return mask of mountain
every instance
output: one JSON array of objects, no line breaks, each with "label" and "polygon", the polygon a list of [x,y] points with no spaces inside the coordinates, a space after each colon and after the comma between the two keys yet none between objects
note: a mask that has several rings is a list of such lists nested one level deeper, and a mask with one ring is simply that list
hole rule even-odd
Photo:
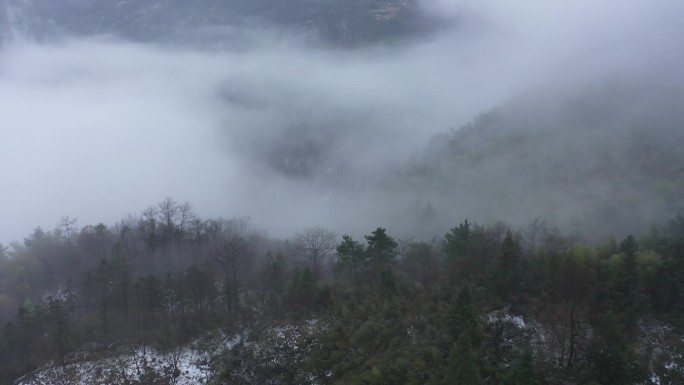
[{"label": "mountain", "polygon": [[239,41],[244,38],[239,27],[250,26],[281,29],[286,31],[285,35],[304,37],[312,41],[339,46],[356,46],[371,42],[382,41],[411,36],[431,30],[433,22],[420,11],[415,0],[376,0],[372,1],[350,0],[315,1],[311,0],[196,0],[192,1],[176,0],[111,1],[99,0],[3,0],[0,4],[0,24],[7,35],[12,30],[39,37],[45,38],[57,33],[81,35],[108,34],[135,40],[147,41],[198,42],[218,44],[227,40]]},{"label": "mountain", "polygon": [[420,196],[446,218],[465,217],[483,220],[505,219],[521,224],[536,217],[546,218],[566,229],[585,236],[604,236],[644,230],[652,223],[661,221],[684,209],[684,152],[680,151],[684,138],[684,114],[679,106],[684,105],[684,93],[676,87],[619,83],[605,83],[570,93],[552,95],[547,92],[526,96],[479,116],[465,127],[438,136],[421,157],[387,180],[387,191]]}]

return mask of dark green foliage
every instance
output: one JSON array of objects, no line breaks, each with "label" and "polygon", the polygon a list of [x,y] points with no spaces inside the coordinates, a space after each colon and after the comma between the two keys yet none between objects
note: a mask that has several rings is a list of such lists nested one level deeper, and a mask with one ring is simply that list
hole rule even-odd
[{"label": "dark green foliage", "polygon": [[522,271],[521,253],[518,243],[509,230],[501,246],[501,252],[494,276],[494,285],[496,294],[504,301],[517,303],[521,301],[524,287]]},{"label": "dark green foliage", "polygon": [[285,263],[285,259],[282,254],[278,254],[274,257],[269,251],[265,257],[262,275],[262,291],[263,301],[267,308],[268,309],[272,309],[276,313],[282,310],[283,297],[285,293],[286,280]]},{"label": "dark green foliage", "polygon": [[593,354],[595,368],[594,371],[594,378],[597,383],[603,385],[631,385],[635,383],[632,377],[632,369],[629,362],[629,357],[625,347],[618,343],[611,342],[601,347],[597,348],[599,350]]},{"label": "dark green foliage", "polygon": [[664,253],[664,260],[660,272],[657,276],[661,279],[653,279],[659,282],[657,293],[652,300],[656,301],[660,306],[661,311],[670,312],[677,314],[684,312],[684,237],[669,242]]},{"label": "dark green foliage", "polygon": [[531,351],[526,350],[511,369],[504,375],[503,385],[537,385],[539,384],[534,367],[534,358]]},{"label": "dark green foliage", "polygon": [[457,227],[451,229],[450,232],[445,235],[443,250],[446,256],[448,261],[465,258],[470,250],[471,234],[471,228],[467,219]]},{"label": "dark green foliage", "polygon": [[355,284],[358,280],[359,273],[365,268],[367,256],[365,247],[350,236],[345,234],[343,237],[343,241],[338,245],[336,249],[339,259],[339,268],[344,272],[350,275],[352,280]]},{"label": "dark green foliage", "polygon": [[453,341],[458,339],[461,334],[466,333],[472,339],[476,334],[478,319],[469,285],[465,284],[460,289],[456,298],[450,306],[447,314],[446,325],[446,329]]},{"label": "dark green foliage", "polygon": [[312,271],[307,267],[303,269],[296,268],[292,273],[291,281],[290,281],[287,292],[288,304],[293,307],[298,312],[304,312],[313,308],[315,303],[317,291],[317,286]]},{"label": "dark green foliage", "polygon": [[150,275],[139,279],[136,283],[134,288],[136,296],[136,304],[141,312],[149,316],[153,315],[156,312],[162,310],[164,297],[164,293],[161,281],[154,275]]},{"label": "dark green foliage", "polygon": [[400,269],[407,275],[412,277],[426,287],[430,287],[438,283],[441,271],[440,267],[441,257],[439,250],[433,243],[421,242],[414,242],[409,245],[409,250],[404,259],[400,261]]},{"label": "dark green foliage", "polygon": [[378,271],[394,262],[397,253],[396,249],[398,245],[396,241],[391,236],[387,235],[385,228],[378,228],[369,235],[364,236],[368,244],[366,250],[371,267],[376,271]]},{"label": "dark green foliage", "polygon": [[635,325],[644,310],[645,300],[643,290],[643,285],[642,274],[639,268],[637,260],[637,254],[639,247],[634,237],[630,235],[620,243],[620,252],[624,254],[623,265],[619,275],[617,289],[621,298],[618,305],[618,310],[624,312],[630,325]]},{"label": "dark green foliage", "polygon": [[601,385],[625,385],[634,383],[634,369],[631,364],[635,357],[634,353],[630,345],[635,339],[633,328],[625,319],[623,314],[608,310],[599,314],[594,322],[595,334],[588,350],[588,358],[593,365],[592,378]]},{"label": "dark green foliage", "polygon": [[600,303],[618,317],[622,325],[632,329],[636,327],[639,318],[647,309],[647,298],[644,291],[643,278],[643,273],[637,261],[637,254],[640,249],[633,236],[629,236],[620,243],[619,254],[612,255],[598,270],[600,283],[598,297]]},{"label": "dark green foliage", "polygon": [[444,236],[443,250],[446,260],[447,268],[450,274],[451,280],[464,279],[468,279],[472,278],[473,271],[474,267],[471,259],[473,236],[470,224],[467,219],[457,227],[452,229]]},{"label": "dark green foliage", "polygon": [[633,381],[630,375],[630,367],[625,353],[622,351],[611,350],[604,353],[596,363],[597,366],[596,373],[597,382],[602,385],[632,385]]},{"label": "dark green foliage", "polygon": [[[474,385],[478,384],[478,370],[472,341],[469,333],[465,332],[459,336],[457,341],[454,345],[449,356],[448,365],[443,383],[445,385],[457,384],[460,385]],[[518,383],[513,384],[518,385]]]},{"label": "dark green foliage", "polygon": [[62,300],[51,297],[48,300],[49,319],[51,324],[51,345],[59,362],[62,362],[66,354],[72,349],[73,345],[70,327],[70,320]]},{"label": "dark green foliage", "polygon": [[631,235],[630,235],[622,241],[621,240],[619,247],[619,251],[625,254],[627,257],[634,258],[636,257],[636,254],[639,249],[639,246],[635,238]]},{"label": "dark green foliage", "polygon": [[[684,240],[667,231],[653,231],[639,243],[631,236],[618,243],[611,240],[595,245],[572,242],[556,231],[541,231],[529,250],[507,225],[477,226],[467,221],[450,230],[441,246],[436,241],[406,242],[399,260],[397,243],[382,227],[365,236],[367,247],[346,234],[337,248],[336,276],[316,281],[312,270],[288,254],[288,245],[240,229],[240,221],[199,220],[195,236],[149,211],[140,218],[156,224],[156,252],[148,248],[149,229],[92,227],[67,241],[64,235],[37,230],[21,245],[0,251],[0,306],[18,310],[4,326],[0,348],[0,381],[9,382],[49,361],[68,363],[74,351],[95,344],[127,346],[150,345],[163,352],[175,352],[178,347],[210,332],[233,333],[250,330],[249,342],[264,342],[274,326],[318,322],[323,326],[301,334],[301,346],[276,345],[288,353],[271,366],[263,364],[246,344],[224,353],[208,364],[217,369],[214,383],[303,383],[309,376],[322,384],[445,384],[550,385],[580,383],[619,385],[643,382],[652,366],[660,368],[673,357],[665,349],[654,359],[643,346],[644,322],[681,325],[684,295]],[[39,283],[45,265],[65,272],[58,259],[65,254],[79,260],[71,276],[58,276],[61,284]],[[520,350],[531,345],[535,327],[544,327],[544,353]],[[158,375],[149,371],[142,376],[152,381]],[[524,328],[516,324],[520,318],[529,323]],[[40,292],[53,294],[42,299]],[[43,265],[53,254],[56,259]]]},{"label": "dark green foliage", "polygon": [[218,293],[214,280],[208,272],[204,271],[195,265],[193,265],[186,273],[185,280],[185,284],[187,288],[188,298],[193,305],[196,312],[199,312],[200,316],[204,315],[212,306]]}]

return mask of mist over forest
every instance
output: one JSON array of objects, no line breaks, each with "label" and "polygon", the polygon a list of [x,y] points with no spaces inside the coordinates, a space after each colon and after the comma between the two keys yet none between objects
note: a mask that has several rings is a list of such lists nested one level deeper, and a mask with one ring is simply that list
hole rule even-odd
[{"label": "mist over forest", "polygon": [[[0,0],[0,266],[6,266],[0,280],[0,322],[12,320],[14,308],[59,292],[69,282],[121,257],[124,232],[132,231],[126,261],[133,277],[165,276],[196,267],[207,274],[219,238],[232,239],[238,223],[250,224],[240,231],[258,267],[271,262],[264,255],[282,254],[290,267],[308,263],[292,246],[305,229],[326,229],[339,247],[342,233],[363,240],[369,229],[386,229],[398,242],[397,261],[428,248],[445,270],[424,280],[468,277],[482,312],[511,299],[488,286],[496,268],[453,276],[443,235],[469,222],[482,236],[482,256],[505,247],[506,230],[527,258],[548,256],[555,236],[563,233],[564,250],[576,257],[572,242],[587,242],[597,260],[638,258],[646,270],[649,252],[676,259],[677,222],[684,213],[684,57],[684,3],[674,0],[575,1],[568,5],[541,1],[361,0],[197,0],[108,1],[104,0]],[[203,221],[196,239],[176,219],[164,221],[158,210],[170,200]],[[540,225],[546,235],[545,253],[526,243],[526,231]],[[65,222],[75,219],[73,231],[107,249],[96,251],[65,235]],[[615,241],[651,234],[641,254]],[[671,315],[653,286],[646,286],[655,310]],[[228,303],[228,313],[249,307],[249,293]],[[317,283],[338,279],[332,260]],[[242,287],[247,293],[259,284],[253,269]],[[209,243],[211,220],[226,226]],[[12,368],[36,369],[44,357]],[[381,264],[368,269],[368,277],[386,272]],[[39,282],[23,284],[19,276],[25,272]],[[397,269],[410,277],[414,264]],[[527,302],[512,308],[532,313]],[[366,252],[370,261],[374,244],[369,240]],[[128,259],[145,255],[151,260],[133,262]],[[218,287],[231,286],[212,276]],[[340,258],[339,248],[325,256]],[[158,265],[169,254],[176,260]],[[161,227],[145,228],[151,219]]]},{"label": "mist over forest", "polygon": [[[623,138],[621,121],[628,122],[636,103],[650,119],[634,129],[678,131],[675,123],[682,118],[674,101],[681,97],[680,41],[671,38],[680,26],[673,17],[675,1],[646,6],[637,1],[596,6],[586,2],[560,8],[531,2],[514,7],[495,2],[485,6],[430,3],[428,10],[419,8],[427,21],[438,18],[439,30],[421,29],[416,21],[414,37],[399,44],[400,32],[386,43],[369,38],[363,46],[335,48],[335,39],[323,45],[300,36],[241,25],[231,26],[250,38],[250,46],[205,47],[153,35],[158,18],[189,14],[171,2],[150,2],[149,8],[138,5],[138,18],[103,25],[60,6],[52,22],[59,23],[49,33],[31,26],[45,24],[20,12],[50,12],[47,2],[4,3],[2,55],[0,61],[3,124],[2,143],[11,143],[2,154],[4,182],[1,232],[4,242],[22,238],[37,225],[49,228],[64,214],[79,218],[83,224],[104,220],[110,223],[166,195],[193,202],[200,213],[248,216],[275,234],[290,235],[294,228],[314,224],[348,228],[380,223],[404,232],[426,227],[414,217],[398,218],[398,214],[418,212],[421,205],[431,205],[444,215],[430,231],[441,230],[464,217],[522,222],[547,215],[560,227],[572,221],[554,201],[555,190],[534,197],[538,208],[516,207],[501,196],[503,212],[491,209],[491,199],[451,177],[422,182],[419,188],[406,187],[389,176],[416,168],[411,164],[431,152],[430,141],[475,122],[478,116],[500,108],[533,121],[536,146],[525,151],[551,173],[565,174],[568,162],[580,169],[590,168],[596,144],[618,163],[627,155],[619,143]],[[481,187],[490,191],[512,189],[509,171],[497,176],[464,163],[481,180],[498,179]],[[490,168],[512,167],[520,160],[506,147],[486,153]],[[589,105],[612,104],[603,116],[577,121],[585,111],[573,112],[572,99]],[[115,16],[104,2],[69,3],[82,12]],[[611,205],[612,196],[580,178],[577,186],[598,197],[594,205]],[[573,159],[545,162],[543,158],[563,146]],[[601,222],[607,234],[624,234],[620,223]],[[151,33],[133,40],[127,36],[130,24]],[[643,222],[657,220],[662,208],[644,212]],[[562,206],[585,205],[570,194]],[[506,136],[529,128],[505,125]],[[515,179],[535,177],[521,166]],[[552,132],[573,132],[571,143]],[[194,31],[181,23],[177,33],[191,35]],[[199,29],[222,20],[187,24]],[[635,199],[647,193],[628,186]],[[543,192],[550,187],[540,183],[530,189]],[[288,26],[271,22],[274,31]]]}]

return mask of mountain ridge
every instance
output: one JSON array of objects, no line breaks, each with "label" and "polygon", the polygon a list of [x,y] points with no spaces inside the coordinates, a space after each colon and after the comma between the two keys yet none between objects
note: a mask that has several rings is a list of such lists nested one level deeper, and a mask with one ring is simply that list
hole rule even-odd
[{"label": "mountain ridge", "polygon": [[426,33],[433,29],[435,20],[423,13],[415,0],[387,0],[366,2],[354,0],[318,2],[303,0],[295,0],[286,2],[273,0],[235,1],[200,0],[191,2],[174,0],[123,1],[113,2],[94,0],[73,1],[65,0],[24,2],[16,0],[5,0],[0,5],[0,25],[4,24],[5,35],[10,35],[12,30],[40,38],[49,38],[56,33],[80,36],[107,34],[139,41],[199,42],[203,39],[214,39],[213,44],[219,44],[222,40],[240,38],[230,29],[243,27],[276,28],[316,44],[351,47],[377,42],[408,38]]}]

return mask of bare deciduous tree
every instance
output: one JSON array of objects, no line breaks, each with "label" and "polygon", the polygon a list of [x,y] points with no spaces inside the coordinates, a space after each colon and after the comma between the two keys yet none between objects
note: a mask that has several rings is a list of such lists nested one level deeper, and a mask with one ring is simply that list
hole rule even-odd
[{"label": "bare deciduous tree", "polygon": [[172,197],[167,197],[157,204],[160,229],[159,240],[165,254],[167,253],[168,249],[174,238],[176,232],[177,222],[179,214],[179,205]]},{"label": "bare deciduous tree", "polygon": [[157,219],[158,211],[156,207],[151,206],[144,210],[138,222],[138,230],[143,240],[146,252],[149,256],[156,250],[157,244]]},{"label": "bare deciduous tree", "polygon": [[336,234],[322,227],[310,227],[295,236],[295,247],[297,251],[309,259],[312,264],[312,270],[314,274],[314,278],[318,279],[320,271],[320,267],[325,258],[329,256],[331,252],[335,249]]},{"label": "bare deciduous tree", "polygon": [[76,228],[77,218],[72,218],[69,216],[63,216],[60,220],[58,226],[62,231],[66,240],[67,244],[71,245],[72,241],[72,236]]},{"label": "bare deciduous tree", "polygon": [[219,235],[221,239],[218,243],[214,253],[214,261],[223,272],[226,279],[225,282],[230,285],[231,300],[234,306],[238,304],[242,281],[254,262],[253,254],[253,249],[249,244],[246,238],[248,230],[248,218],[235,218],[229,221],[222,221],[224,231]]},{"label": "bare deciduous tree", "polygon": [[166,198],[157,204],[159,218],[163,225],[168,228],[172,228],[175,224],[176,219],[179,211],[178,205],[174,199],[170,197],[166,197]]},{"label": "bare deciduous tree", "polygon": [[189,235],[190,243],[193,249],[193,264],[199,264],[203,257],[203,243],[207,236],[207,226],[206,222],[199,218],[195,216],[189,223]]},{"label": "bare deciduous tree", "polygon": [[181,235],[183,235],[192,222],[196,217],[196,216],[192,210],[192,205],[188,202],[178,205],[178,229]]},{"label": "bare deciduous tree", "polygon": [[226,220],[221,218],[215,219],[209,219],[206,221],[205,228],[206,233],[211,243],[211,248],[216,248],[221,235],[223,231],[225,226]]},{"label": "bare deciduous tree", "polygon": [[537,217],[530,222],[527,227],[522,230],[522,234],[524,238],[525,242],[527,246],[527,251],[529,256],[533,256],[538,243],[539,243],[541,236],[546,230],[546,220],[540,217]]},{"label": "bare deciduous tree", "polygon": [[412,250],[412,246],[415,242],[412,236],[397,239],[397,248],[398,256],[400,260],[404,260]]}]

